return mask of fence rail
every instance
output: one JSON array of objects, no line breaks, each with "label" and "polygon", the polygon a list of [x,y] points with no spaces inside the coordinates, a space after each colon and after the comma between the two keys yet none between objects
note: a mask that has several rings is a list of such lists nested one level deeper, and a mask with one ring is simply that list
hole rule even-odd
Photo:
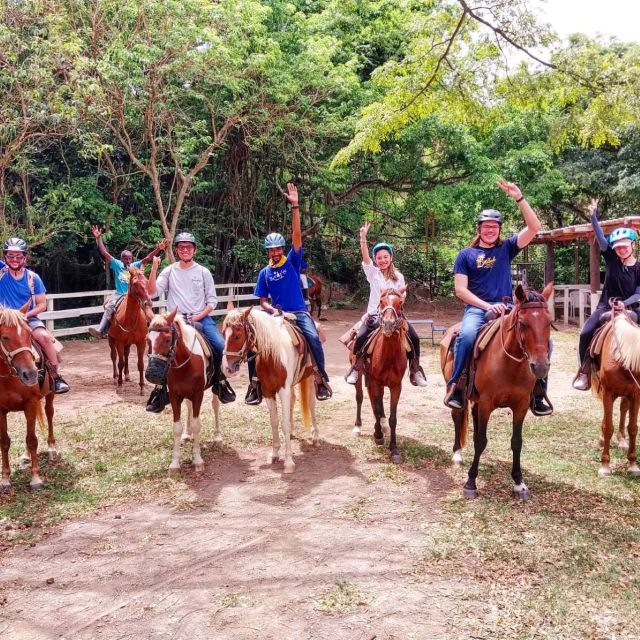
[{"label": "fence rail", "polygon": [[[88,332],[88,328],[95,322],[59,328],[55,328],[56,321],[78,318],[85,318],[101,314],[104,310],[103,303],[115,290],[94,291],[54,294],[47,294],[47,311],[38,316],[45,322],[48,331],[57,337],[76,335]],[[216,284],[216,290],[218,294],[218,308],[213,311],[213,316],[224,316],[227,312],[226,306],[229,301],[233,301],[236,307],[248,302],[253,303],[258,300],[252,293],[256,283],[232,283],[230,284]],[[93,306],[77,307],[67,309],[55,310],[56,300],[64,300],[88,298],[102,297],[103,304]],[[153,308],[162,309],[166,308],[166,301],[162,299],[153,300]],[[225,295],[220,295],[220,291],[226,291]],[[242,293],[248,289],[251,293]]]}]

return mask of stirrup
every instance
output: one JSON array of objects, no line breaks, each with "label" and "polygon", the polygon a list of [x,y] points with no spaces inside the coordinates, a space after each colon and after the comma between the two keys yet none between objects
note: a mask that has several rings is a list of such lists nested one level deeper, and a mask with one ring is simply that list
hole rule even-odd
[{"label": "stirrup", "polygon": [[263,398],[261,388],[260,382],[257,380],[249,382],[249,387],[245,396],[245,404],[253,406],[256,406],[260,404]]},{"label": "stirrup", "polygon": [[464,409],[464,399],[462,390],[457,387],[457,383],[451,383],[447,388],[447,392],[444,398],[444,405],[452,409]]},{"label": "stirrup", "polygon": [[345,381],[349,384],[356,385],[360,377],[360,372],[353,365],[345,377]]}]

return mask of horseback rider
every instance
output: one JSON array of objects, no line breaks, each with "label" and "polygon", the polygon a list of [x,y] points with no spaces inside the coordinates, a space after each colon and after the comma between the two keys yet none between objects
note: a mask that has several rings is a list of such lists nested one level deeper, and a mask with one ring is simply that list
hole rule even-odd
[{"label": "horseback rider", "polygon": [[[456,295],[465,305],[460,332],[455,342],[453,373],[447,384],[447,390],[444,400],[445,405],[451,408],[462,409],[464,405],[463,390],[458,387],[458,381],[468,364],[477,335],[486,320],[504,313],[512,300],[511,262],[533,239],[541,227],[540,221],[516,184],[499,180],[497,184],[505,194],[517,203],[526,225],[519,233],[503,240],[500,236],[503,219],[499,211],[490,208],[481,211],[477,219],[476,236],[469,246],[459,252],[454,263],[454,278]],[[534,399],[534,414],[547,415],[553,411],[546,403],[543,395],[537,394]],[[508,299],[508,304],[503,303],[503,299]]]},{"label": "horseback rider", "polygon": [[16,310],[20,310],[29,301],[29,307],[25,315],[34,340],[42,349],[45,360],[45,365],[52,379],[55,394],[60,394],[68,392],[70,388],[60,375],[58,371],[59,361],[53,338],[46,329],[44,322],[37,317],[39,313],[46,311],[46,289],[39,275],[25,267],[28,249],[26,242],[19,237],[11,237],[4,242],[3,247],[4,262],[0,260],[0,305]]},{"label": "horseback rider", "polygon": [[[396,269],[393,263],[394,253],[393,248],[388,243],[380,242],[375,245],[372,250],[373,261],[368,253],[367,234],[371,223],[365,222],[359,231],[362,260],[362,267],[370,287],[370,292],[367,310],[367,317],[363,321],[358,332],[354,349],[356,360],[345,377],[346,382],[350,384],[356,384],[364,364],[365,355],[362,350],[372,332],[379,326],[379,308],[381,293],[384,289],[406,290],[405,280],[401,272]],[[408,335],[411,341],[412,347],[409,357],[410,380],[413,385],[423,387],[427,386],[426,376],[419,362],[420,354],[420,340],[415,330],[408,322]]]},{"label": "horseback rider", "polygon": [[[258,298],[263,309],[272,314],[276,313],[276,305],[280,311],[295,314],[296,324],[306,339],[314,362],[316,396],[318,400],[327,400],[333,395],[328,383],[329,378],[325,370],[324,354],[318,331],[313,320],[306,308],[300,284],[300,272],[303,255],[298,193],[294,184],[288,183],[288,193],[282,193],[292,207],[292,247],[286,256],[284,255],[285,239],[280,233],[271,233],[265,238],[264,245],[269,257],[269,265],[260,271],[254,294]],[[260,384],[255,374],[255,359],[249,358],[248,363],[250,382],[245,399],[246,404],[255,405],[260,404],[262,397]]]},{"label": "horseback rider", "polygon": [[[167,308],[171,310],[177,307],[178,311],[188,322],[201,324],[201,331],[211,346],[215,371],[212,392],[217,395],[222,403],[234,402],[235,394],[221,370],[221,364],[224,346],[224,341],[211,314],[216,307],[218,302],[213,277],[209,270],[195,261],[194,257],[197,251],[197,240],[191,232],[183,232],[176,235],[173,244],[178,256],[178,261],[168,266],[157,277],[157,271],[161,258],[154,258],[151,272],[148,281],[147,290],[151,297],[156,297],[163,293],[167,293]],[[153,390],[147,406],[148,411],[159,413],[168,402],[167,394]]]},{"label": "horseback rider", "polygon": [[108,333],[112,318],[119,303],[128,292],[129,272],[130,268],[139,268],[152,260],[157,254],[168,246],[169,241],[165,238],[157,243],[155,249],[141,260],[133,262],[133,253],[127,250],[123,250],[119,260],[111,256],[104,244],[102,236],[102,231],[98,225],[92,225],[91,231],[95,239],[100,253],[113,272],[115,292],[106,303],[104,312],[98,327],[89,327],[88,331],[94,337],[98,339],[106,338]]},{"label": "horseback rider", "polygon": [[611,309],[610,299],[615,299],[614,306],[616,310],[624,310],[633,315],[633,319],[637,322],[637,315],[633,309],[637,310],[640,299],[640,266],[635,257],[637,234],[635,230],[625,227],[617,228],[606,238],[597,218],[598,210],[598,199],[592,199],[590,205],[590,219],[593,230],[606,263],[605,278],[599,303],[586,322],[581,330],[578,349],[580,368],[573,382],[573,387],[578,390],[588,390],[591,384],[590,365],[591,363],[587,353],[590,342],[604,314]]}]

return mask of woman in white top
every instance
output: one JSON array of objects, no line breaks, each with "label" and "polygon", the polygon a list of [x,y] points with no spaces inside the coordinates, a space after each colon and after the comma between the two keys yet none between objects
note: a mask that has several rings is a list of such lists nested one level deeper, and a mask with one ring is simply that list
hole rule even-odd
[{"label": "woman in white top", "polygon": [[[363,366],[364,355],[361,351],[369,336],[379,325],[378,310],[381,292],[387,289],[402,290],[406,289],[404,277],[393,265],[393,248],[389,244],[382,242],[377,243],[372,250],[373,261],[368,253],[367,236],[370,224],[366,221],[359,231],[363,270],[370,285],[370,293],[367,311],[367,317],[363,321],[357,336],[354,350],[356,354],[356,360],[345,378],[349,384],[356,384]],[[420,351],[420,343],[419,338],[414,328],[408,324],[408,333],[413,349],[409,355],[410,381],[417,386],[426,386],[427,382],[424,372],[419,363]]]}]

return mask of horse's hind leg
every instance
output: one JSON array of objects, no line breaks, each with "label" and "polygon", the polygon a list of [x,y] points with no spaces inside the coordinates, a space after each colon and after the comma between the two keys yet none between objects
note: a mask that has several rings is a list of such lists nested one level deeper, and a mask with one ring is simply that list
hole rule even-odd
[{"label": "horse's hind leg", "polygon": [[31,476],[30,487],[32,491],[37,491],[41,490],[43,486],[43,482],[40,476],[40,472],[37,453],[38,440],[36,433],[37,404],[35,404],[40,402],[39,397],[35,402],[31,402],[26,406],[24,411],[26,419],[27,428],[26,439],[27,449],[31,459]]},{"label": "horse's hind leg", "polygon": [[603,442],[601,457],[601,466],[598,472],[599,477],[606,477],[611,474],[610,465],[610,442],[613,431],[613,406],[615,399],[614,395],[609,391],[605,389],[602,394],[603,416],[602,430]]},{"label": "horse's hind leg", "polygon": [[375,418],[374,433],[374,442],[379,446],[384,444],[384,438],[381,426],[381,418],[383,410],[383,388],[376,382],[369,378],[369,385],[368,389],[370,401]]},{"label": "horse's hind leg", "polygon": [[183,426],[181,422],[181,404],[182,400],[177,398],[171,397],[171,401],[173,414],[173,425],[174,443],[172,455],[172,460],[169,467],[169,473],[172,474],[179,472],[181,464],[181,445],[183,429]]},{"label": "horse's hind leg", "polygon": [[629,465],[628,470],[629,475],[635,477],[640,476],[640,468],[637,463],[636,444],[637,440],[638,420],[638,413],[640,406],[640,400],[637,396],[630,400],[628,430],[629,440],[627,457]]},{"label": "horse's hind leg", "polygon": [[222,443],[222,438],[220,424],[220,407],[221,403],[217,395],[212,394],[212,407],[214,418],[214,424],[213,443]]},{"label": "horse's hind leg", "polygon": [[284,473],[293,473],[295,470],[295,464],[293,460],[291,442],[291,431],[292,427],[290,406],[292,397],[291,388],[283,387],[278,394],[280,396],[282,413],[282,429],[284,440],[285,451],[284,468]]},{"label": "horse's hind leg", "polygon": [[146,341],[136,344],[137,354],[137,366],[139,373],[139,377],[140,395],[142,396],[144,393],[144,354]]},{"label": "horse's hind leg", "polygon": [[8,434],[7,421],[7,411],[0,411],[0,445],[2,461],[2,475],[0,479],[0,493],[5,493],[9,491],[11,487],[10,476],[11,470],[9,460],[9,449],[11,440]]},{"label": "horse's hind leg", "polygon": [[389,448],[392,462],[398,464],[402,462],[402,456],[397,447],[396,438],[397,416],[397,407],[401,391],[401,383],[390,389],[390,414],[389,418],[390,438]]},{"label": "horse's hind leg", "polygon": [[185,423],[185,427],[181,435],[181,443],[189,442],[193,440],[192,428],[193,412],[193,406],[191,400],[185,398],[185,404],[187,412],[187,415]]},{"label": "horse's hind leg", "polygon": [[462,454],[464,434],[466,434],[468,418],[468,408],[462,409],[452,409],[451,411],[452,419],[454,423],[454,441],[452,461],[455,466],[460,465],[462,461]]},{"label": "horse's hind leg", "polygon": [[125,348],[120,341],[117,345],[118,369],[117,390],[118,392],[122,391],[123,383],[123,373],[126,361],[125,352]]},{"label": "horse's hind leg", "polygon": [[113,374],[113,381],[114,385],[118,385],[118,375],[117,368],[118,354],[116,344],[114,339],[110,335],[108,339],[110,350],[110,355],[112,362]]},{"label": "horse's hind leg", "polygon": [[513,411],[513,422],[511,442],[512,456],[512,478],[514,483],[513,490],[514,496],[523,499],[529,499],[529,491],[523,480],[521,466],[522,432],[523,423],[528,409],[526,404],[522,409],[518,408]]},{"label": "horse's hind leg", "polygon": [[272,450],[267,457],[267,463],[270,464],[278,460],[281,445],[278,420],[277,403],[275,397],[273,398],[265,398],[266,403],[269,410],[269,414],[272,433]]},{"label": "horse's hind leg", "polygon": [[203,390],[191,401],[187,400],[187,404],[191,405],[190,420],[190,428],[193,438],[193,444],[192,463],[194,468],[197,473],[200,473],[204,471],[204,463],[201,454],[201,423],[199,415],[203,396]]},{"label": "horse's hind leg", "polygon": [[480,457],[487,445],[487,424],[491,411],[486,410],[480,411],[479,403],[475,403],[472,410],[474,429],[474,457],[468,473],[468,478],[463,489],[463,496],[469,498],[476,498],[478,495],[476,481],[478,474]]},{"label": "horse's hind leg", "polygon": [[130,381],[129,364],[129,360],[131,345],[127,344],[124,348],[124,369],[125,381]]},{"label": "horse's hind leg", "polygon": [[358,379],[355,386],[356,392],[356,417],[355,424],[353,429],[353,433],[357,435],[361,435],[361,431],[362,423],[361,414],[363,399],[363,392],[362,373]]},{"label": "horse's hind leg", "polygon": [[629,447],[629,443],[627,439],[627,418],[630,412],[630,400],[622,396],[620,406],[620,415],[617,439],[617,446],[620,451],[628,451]]},{"label": "horse's hind leg", "polygon": [[58,456],[53,426],[54,410],[54,402],[55,396],[52,392],[45,396],[45,412],[48,429],[48,458],[51,463],[58,461]]}]

